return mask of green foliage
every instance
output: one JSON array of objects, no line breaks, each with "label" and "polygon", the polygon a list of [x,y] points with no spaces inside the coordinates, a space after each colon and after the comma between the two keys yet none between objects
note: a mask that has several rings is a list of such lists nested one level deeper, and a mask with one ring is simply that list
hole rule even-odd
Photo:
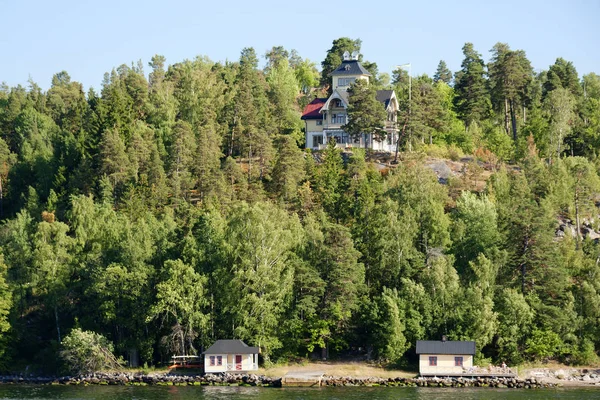
[{"label": "green foliage", "polygon": [[446,83],[446,84],[450,84],[452,80],[452,73],[448,68],[446,63],[444,60],[440,60],[440,62],[439,62],[435,73],[433,79],[436,83],[440,81]]},{"label": "green foliage", "polygon": [[[341,127],[355,139],[359,139],[365,135],[369,135],[372,140],[383,140],[386,135],[384,125],[387,115],[386,111],[382,105],[376,98],[376,91],[373,85],[370,85],[367,80],[359,79],[348,88],[348,99],[349,103],[348,110],[348,122]],[[365,148],[369,140],[365,139]]]},{"label": "green foliage", "polygon": [[7,269],[4,263],[3,257],[0,253],[0,359],[4,360],[0,364],[0,369],[4,369],[9,366],[6,362],[7,358],[5,354],[5,351],[8,340],[7,334],[10,332],[10,325],[8,316],[12,306],[12,294],[6,281]]},{"label": "green foliage", "polygon": [[379,350],[379,356],[383,361],[395,363],[399,361],[409,346],[403,333],[405,329],[404,322],[404,315],[403,299],[400,298],[396,289],[390,289],[384,288],[380,298],[378,310],[380,319],[377,325],[377,329],[375,334],[378,338],[376,345]]},{"label": "green foliage", "polygon": [[288,304],[293,285],[292,279],[294,272],[289,260],[293,257],[293,252],[301,239],[301,227],[296,217],[290,216],[284,211],[267,203],[257,203],[253,205],[242,203],[234,208],[228,218],[225,241],[226,262],[219,272],[223,278],[230,277],[223,281],[222,293],[226,292],[230,294],[225,302],[225,309],[231,316],[231,326],[235,327],[233,334],[238,337],[246,339],[260,347],[265,357],[269,356],[272,351],[282,346],[276,333],[279,325],[279,317]]},{"label": "green foliage", "polygon": [[472,43],[466,43],[463,47],[463,51],[464,59],[461,65],[461,70],[455,74],[455,86],[456,96],[454,100],[454,105],[459,117],[464,123],[467,128],[474,122],[481,121],[489,116],[491,107],[489,95],[486,89],[485,72],[485,65],[480,54],[475,51]]},{"label": "green foliage", "polygon": [[463,268],[462,272],[469,276],[467,268],[468,264],[476,259],[480,254],[484,254],[489,258],[496,256],[498,249],[499,234],[497,226],[497,215],[494,204],[485,196],[478,198],[475,194],[465,191],[457,201],[456,208],[455,220],[453,228],[453,254],[455,255],[457,266]]},{"label": "green foliage", "polygon": [[329,74],[342,63],[344,51],[351,53],[355,51],[360,51],[362,41],[359,39],[351,39],[347,37],[342,37],[333,41],[332,46],[327,52],[327,55],[321,64],[322,69],[321,72],[321,85],[326,85],[330,83],[330,79]]},{"label": "green foliage", "polygon": [[89,331],[84,331],[78,328],[74,328],[63,340],[60,354],[68,370],[75,374],[87,374],[110,369],[119,369],[121,362],[113,354],[113,344],[103,336],[97,333]]},{"label": "green foliage", "polygon": [[525,352],[534,359],[546,361],[548,360],[563,355],[564,343],[556,332],[550,331],[543,331],[535,328],[531,333],[530,337],[526,342],[526,348]]},{"label": "green foliage", "polygon": [[[351,86],[348,130],[357,138],[365,133],[380,135],[386,115],[373,90],[394,88],[399,105],[397,118],[402,151],[394,164],[384,155],[356,149],[344,153],[331,141],[322,152],[302,152],[301,108],[330,89],[329,73],[341,63],[343,51],[360,51],[360,39],[336,38],[322,63],[321,86],[315,64],[278,45],[267,51],[265,69],[259,69],[256,50],[245,47],[236,62],[214,62],[204,56],[168,65],[162,55],[152,57],[147,81],[141,64],[120,66],[106,74],[100,92],[87,92],[64,71],[56,73],[47,92],[30,80],[28,88],[0,86],[0,321],[0,369],[24,364],[56,374],[59,342],[72,342],[79,369],[111,368],[95,358],[111,359],[111,340],[118,356],[136,353],[150,368],[170,353],[191,353],[221,338],[239,338],[260,347],[266,364],[302,357],[343,357],[363,348],[360,355],[400,364],[410,362],[417,339],[475,340],[480,361],[520,363],[528,359],[555,359],[570,363],[593,363],[600,348],[600,290],[598,224],[600,121],[600,77],[592,72],[580,80],[573,64],[560,58],[547,70],[535,75],[524,51],[496,43],[487,66],[469,42],[463,47],[464,61],[454,78],[443,61],[433,76],[410,77],[407,69],[395,69],[392,80],[372,62],[361,62],[373,77]],[[465,178],[436,176],[427,157],[448,158],[455,175],[465,154],[474,157],[463,169]],[[92,345],[110,350],[88,353]]]},{"label": "green foliage", "polygon": [[164,279],[156,285],[156,302],[149,310],[148,320],[160,318],[162,325],[173,326],[171,335],[165,337],[162,342],[166,345],[166,348],[174,354],[180,355],[195,354],[195,349],[193,343],[197,336],[206,332],[208,325],[208,318],[203,311],[208,303],[205,292],[205,288],[207,281],[206,277],[196,273],[192,267],[185,264],[180,260],[168,260],[165,264]]}]

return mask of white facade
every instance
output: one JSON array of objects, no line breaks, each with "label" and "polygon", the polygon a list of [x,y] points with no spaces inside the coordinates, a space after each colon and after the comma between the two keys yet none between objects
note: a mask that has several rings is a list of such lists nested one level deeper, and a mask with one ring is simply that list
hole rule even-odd
[{"label": "white facade", "polygon": [[[459,354],[455,355],[443,354],[419,354],[419,370],[420,374],[432,375],[457,374],[463,374],[463,369],[467,369],[473,367],[473,355],[463,355]],[[435,356],[435,360],[430,359]]]},{"label": "white facade", "polygon": [[[348,122],[348,90],[351,84],[359,79],[369,80],[370,75],[358,62],[358,54],[344,55],[344,62],[338,69],[345,65],[348,69],[347,73],[332,75],[332,95],[327,99],[314,99],[325,103],[312,103],[306,108],[302,118],[305,122],[305,147],[314,150],[321,150],[325,148],[330,140],[334,140],[338,148],[345,148],[360,147],[385,152],[395,152],[398,138],[397,125],[398,99],[393,91],[378,91],[378,99],[386,107],[387,117],[385,124],[386,138],[380,142],[373,139],[371,134],[354,139],[341,128]],[[355,65],[351,68],[347,65],[348,61]],[[385,97],[380,98],[380,94]],[[318,104],[318,108],[314,107]]]},{"label": "white facade", "polygon": [[229,372],[238,372],[253,371],[258,369],[258,354],[204,354],[204,369],[206,373]]}]

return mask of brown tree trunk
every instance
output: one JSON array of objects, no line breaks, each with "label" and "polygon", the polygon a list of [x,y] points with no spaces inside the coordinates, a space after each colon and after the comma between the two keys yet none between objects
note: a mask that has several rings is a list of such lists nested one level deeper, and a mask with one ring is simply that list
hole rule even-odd
[{"label": "brown tree trunk", "polygon": [[514,100],[511,99],[509,103],[510,103],[510,115],[511,119],[512,131],[513,139],[516,144],[517,140],[517,127],[515,111],[514,106]]},{"label": "brown tree trunk", "polygon": [[508,136],[510,133],[510,128],[509,115],[512,115],[512,108],[510,112],[509,111],[509,102],[508,98],[504,98],[504,109],[505,107],[504,115],[504,119],[505,131]]},{"label": "brown tree trunk", "polygon": [[[575,202],[576,223],[577,237],[576,244],[576,248],[579,249],[581,240],[581,227],[579,211],[579,191],[577,187],[575,189],[574,204]],[[579,182],[576,183],[579,184]]]}]

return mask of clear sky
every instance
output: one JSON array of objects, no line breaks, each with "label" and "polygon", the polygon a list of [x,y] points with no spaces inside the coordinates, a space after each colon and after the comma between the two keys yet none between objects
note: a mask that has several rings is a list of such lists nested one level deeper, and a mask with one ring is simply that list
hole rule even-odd
[{"label": "clear sky", "polygon": [[580,75],[591,72],[600,73],[600,0],[530,0],[406,1],[398,0],[375,2],[364,0],[322,1],[257,0],[253,1],[157,0],[133,1],[0,0],[0,18],[2,29],[0,36],[0,80],[11,86],[26,84],[29,76],[44,89],[49,88],[53,73],[65,70],[85,87],[99,88],[104,74],[117,66],[142,60],[145,66],[154,54],[163,54],[169,64],[204,55],[215,61],[237,60],[243,47],[254,47],[261,57],[272,46],[280,45],[320,64],[334,39],[344,36],[361,39],[364,59],[378,63],[380,72],[391,72],[395,65],[411,62],[413,75],[424,73],[433,74],[440,59],[445,60],[452,71],[458,71],[462,58],[461,47],[471,41],[487,62],[492,46],[498,42],[507,42],[511,48],[525,50],[535,70],[547,69],[559,56],[572,61]]}]

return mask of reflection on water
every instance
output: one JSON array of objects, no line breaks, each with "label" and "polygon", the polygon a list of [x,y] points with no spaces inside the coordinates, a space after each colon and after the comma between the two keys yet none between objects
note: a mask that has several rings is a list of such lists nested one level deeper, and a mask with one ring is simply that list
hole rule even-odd
[{"label": "reflection on water", "polygon": [[90,386],[86,387],[68,386],[4,385],[0,385],[0,399],[5,400],[46,400],[50,399],[69,400],[157,400],[164,399],[187,400],[243,400],[247,399],[282,400],[394,400],[402,399],[413,400],[430,400],[434,399],[447,400],[479,400],[530,399],[534,400],[549,399],[573,400],[586,399],[600,399],[600,388],[570,389],[548,389],[530,390],[475,388],[383,388],[379,387],[371,388],[348,387],[344,388],[287,388],[279,389],[273,388],[213,386],[205,387],[166,386],[146,387],[122,386]]}]

